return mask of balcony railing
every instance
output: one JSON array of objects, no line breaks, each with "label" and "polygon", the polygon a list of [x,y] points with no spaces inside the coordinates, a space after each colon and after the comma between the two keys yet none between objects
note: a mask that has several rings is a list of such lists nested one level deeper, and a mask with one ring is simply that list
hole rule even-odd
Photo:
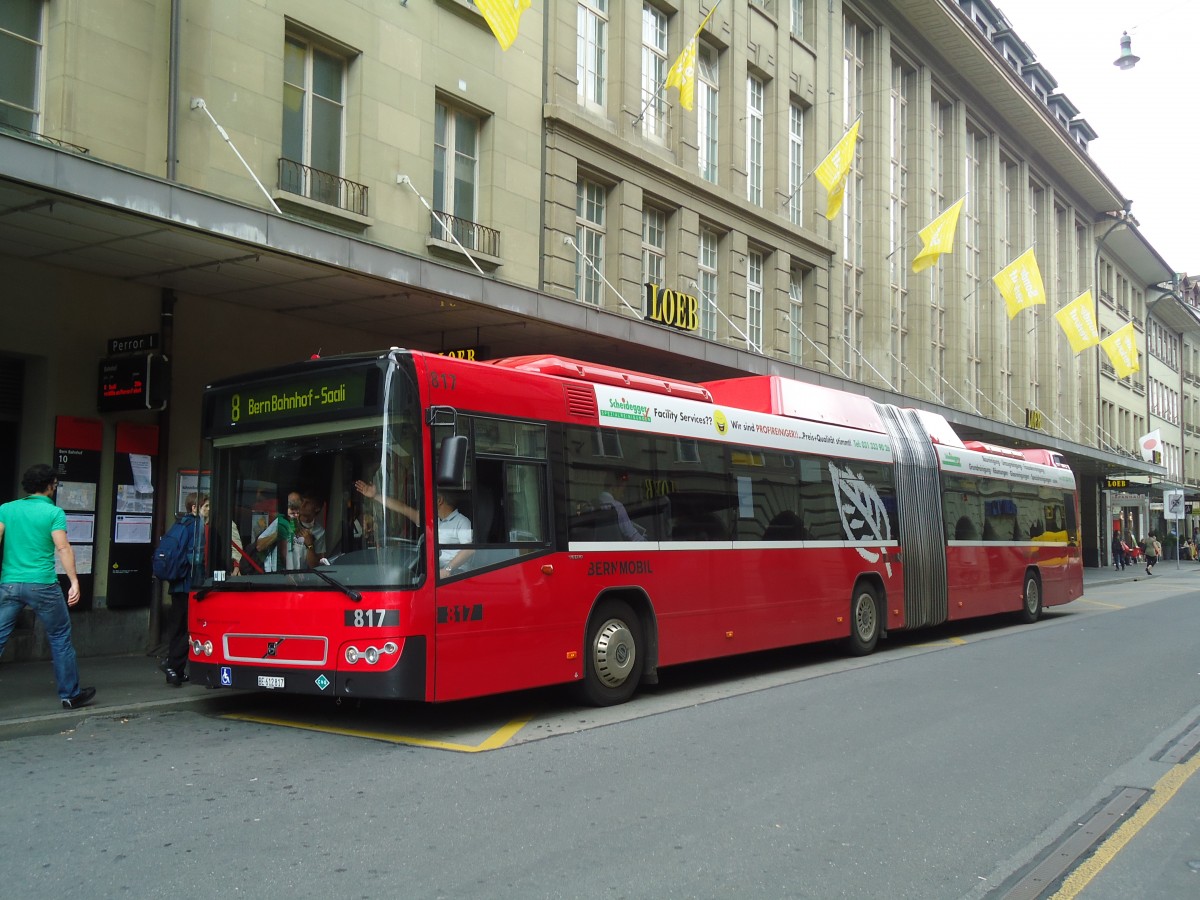
[{"label": "balcony railing", "polygon": [[314,168],[281,157],[278,162],[278,189],[363,216],[367,215],[368,187]]},{"label": "balcony railing", "polygon": [[430,235],[433,239],[453,243],[455,238],[465,248],[496,258],[500,256],[499,240],[500,236],[499,231],[474,222],[451,215],[438,210],[435,215],[431,215]]},{"label": "balcony railing", "polygon": [[89,154],[89,150],[84,147],[10,124],[0,121],[0,131],[5,131],[65,150],[81,154]]}]

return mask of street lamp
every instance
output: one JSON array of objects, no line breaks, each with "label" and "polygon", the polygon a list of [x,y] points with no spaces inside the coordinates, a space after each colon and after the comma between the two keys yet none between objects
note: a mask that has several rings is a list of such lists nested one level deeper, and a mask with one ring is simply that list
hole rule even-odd
[{"label": "street lamp", "polygon": [[1123,33],[1120,43],[1120,54],[1113,64],[1121,70],[1127,70],[1133,68],[1141,58],[1133,54],[1131,48],[1131,38],[1127,31]]},{"label": "street lamp", "polygon": [[[1099,319],[1099,302],[1101,297],[1100,274],[1099,264],[1102,250],[1107,239],[1114,230],[1122,225],[1135,226],[1140,224],[1131,212],[1132,201],[1126,201],[1125,207],[1120,211],[1105,213],[1112,219],[1112,223],[1097,241],[1094,262],[1094,279],[1095,301],[1097,305],[1097,323]],[[1103,432],[1103,413],[1101,385],[1102,381],[1102,366],[1101,355],[1097,353],[1096,364],[1097,404],[1096,412],[1097,418],[1096,439],[1098,448],[1104,445]]]},{"label": "street lamp", "polygon": [[[1097,323],[1099,327],[1099,304],[1101,295],[1099,262],[1102,250],[1107,239],[1115,229],[1123,225],[1138,226],[1138,222],[1131,212],[1132,201],[1127,200],[1123,209],[1105,214],[1113,221],[1106,230],[1096,241],[1096,248],[1094,260],[1094,284]],[[1096,446],[1099,450],[1107,445],[1104,439],[1102,354],[1097,352],[1095,366],[1096,388]],[[1105,543],[1101,529],[1101,523],[1099,515],[1096,522],[1097,530],[1097,563],[1103,559]],[[1098,483],[1095,489],[1098,510],[1106,509]]]}]

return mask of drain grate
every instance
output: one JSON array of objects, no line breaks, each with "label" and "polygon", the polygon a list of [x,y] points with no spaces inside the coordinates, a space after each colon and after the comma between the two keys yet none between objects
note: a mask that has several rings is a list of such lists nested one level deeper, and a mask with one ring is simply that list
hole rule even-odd
[{"label": "drain grate", "polygon": [[1175,740],[1158,756],[1154,757],[1155,760],[1174,765],[1184,762],[1200,745],[1200,721],[1192,725],[1189,730]]},{"label": "drain grate", "polygon": [[1048,854],[1012,886],[994,895],[999,900],[1034,900],[1041,897],[1111,832],[1130,811],[1137,807],[1150,792],[1146,789],[1125,787],[1121,789],[1088,819],[1080,824],[1077,829],[1051,848]]}]

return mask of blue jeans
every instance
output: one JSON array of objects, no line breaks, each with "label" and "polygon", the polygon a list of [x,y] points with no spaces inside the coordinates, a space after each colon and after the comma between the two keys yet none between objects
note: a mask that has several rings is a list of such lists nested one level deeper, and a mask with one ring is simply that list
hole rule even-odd
[{"label": "blue jeans", "polygon": [[45,628],[51,653],[60,699],[65,700],[75,697],[80,691],[76,655],[71,638],[71,621],[63,592],[59,584],[11,583],[0,585],[0,654],[4,649],[21,608],[26,605],[33,610]]}]

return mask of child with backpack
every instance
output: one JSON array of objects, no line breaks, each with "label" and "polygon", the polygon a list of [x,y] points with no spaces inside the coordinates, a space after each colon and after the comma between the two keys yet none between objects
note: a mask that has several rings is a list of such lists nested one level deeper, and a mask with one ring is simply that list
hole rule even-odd
[{"label": "child with backpack", "polygon": [[158,667],[164,674],[168,685],[179,687],[189,679],[186,670],[188,655],[188,598],[191,587],[193,570],[202,572],[210,506],[208,496],[191,492],[185,499],[186,512],[165,534],[155,551],[152,567],[155,576],[167,582],[171,601],[166,624],[166,634],[168,642],[167,656],[159,661]]}]

